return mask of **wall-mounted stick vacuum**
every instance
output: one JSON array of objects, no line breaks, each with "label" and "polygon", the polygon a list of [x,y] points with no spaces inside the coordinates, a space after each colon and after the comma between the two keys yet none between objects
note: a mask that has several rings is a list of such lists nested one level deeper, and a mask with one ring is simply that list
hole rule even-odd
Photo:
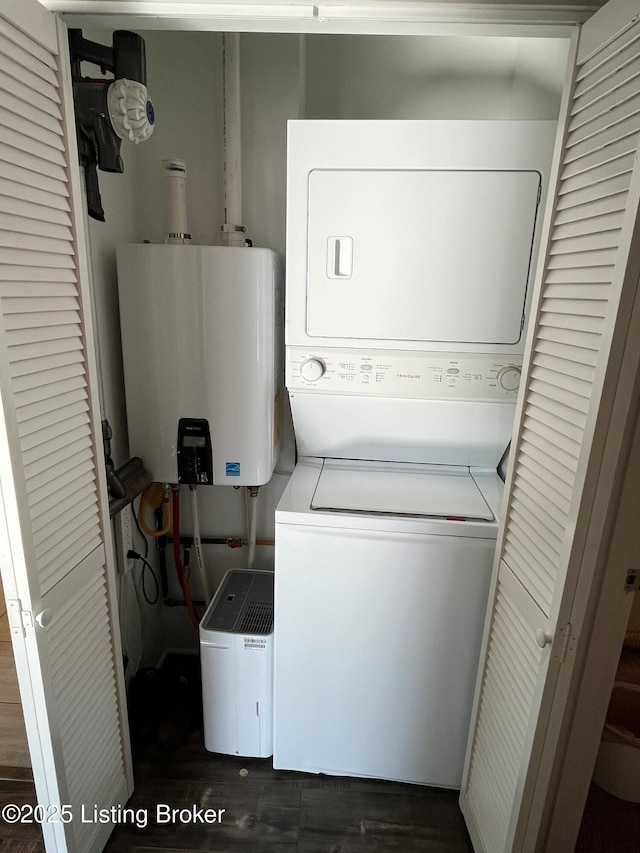
[{"label": "wall-mounted stick vacuum", "polygon": [[[145,49],[144,40],[134,32],[116,30],[113,34],[113,46],[109,47],[83,38],[81,30],[73,29],[68,32],[80,163],[84,168],[89,216],[102,222],[105,218],[99,191],[96,167],[103,171],[123,173],[124,167],[120,152],[121,139],[128,139],[136,143],[146,140],[152,134],[155,119],[153,106],[147,95]],[[113,79],[104,80],[82,77],[81,68],[82,61],[98,65],[103,75],[108,72],[113,73]]]}]

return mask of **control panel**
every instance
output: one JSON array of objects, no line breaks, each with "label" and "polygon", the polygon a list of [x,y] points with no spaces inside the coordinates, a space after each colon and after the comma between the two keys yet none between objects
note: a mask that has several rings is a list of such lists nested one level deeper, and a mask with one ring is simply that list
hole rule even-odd
[{"label": "control panel", "polygon": [[178,481],[181,484],[200,485],[213,484],[213,472],[212,447],[209,426],[207,419],[180,418],[178,428],[177,451]]},{"label": "control panel", "polygon": [[287,347],[286,384],[290,390],[315,390],[327,393],[362,394],[377,396],[425,399],[443,399],[498,401],[514,401],[519,387],[521,368],[521,357],[513,355],[392,351],[333,349],[308,350],[302,347]]}]

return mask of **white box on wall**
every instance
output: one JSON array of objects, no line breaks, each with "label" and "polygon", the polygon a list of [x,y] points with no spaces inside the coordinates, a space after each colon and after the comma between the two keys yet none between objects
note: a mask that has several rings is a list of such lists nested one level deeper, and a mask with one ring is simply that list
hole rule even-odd
[{"label": "white box on wall", "polygon": [[178,422],[182,417],[208,420],[213,451],[213,484],[218,485],[262,485],[270,479],[279,454],[279,398],[282,385],[281,349],[283,268],[281,258],[269,249],[176,245],[128,244],[117,248],[119,298],[130,454],[140,456],[156,482],[178,482],[177,457]]}]

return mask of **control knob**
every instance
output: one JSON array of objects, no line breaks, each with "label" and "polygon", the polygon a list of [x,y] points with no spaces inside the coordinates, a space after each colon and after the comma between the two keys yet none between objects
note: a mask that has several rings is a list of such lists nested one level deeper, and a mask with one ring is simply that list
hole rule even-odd
[{"label": "control knob", "polygon": [[314,382],[320,379],[326,372],[326,365],[321,359],[313,357],[303,361],[300,367],[300,374],[306,381]]},{"label": "control knob", "polygon": [[501,368],[497,375],[497,383],[499,387],[508,392],[514,391],[518,389],[520,382],[521,368],[515,365],[511,365]]}]

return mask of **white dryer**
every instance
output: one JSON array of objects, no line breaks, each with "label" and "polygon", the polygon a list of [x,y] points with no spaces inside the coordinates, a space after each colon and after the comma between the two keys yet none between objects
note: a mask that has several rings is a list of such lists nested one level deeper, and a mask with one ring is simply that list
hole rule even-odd
[{"label": "white dryer", "polygon": [[290,122],[289,133],[287,240],[286,374],[300,459],[276,511],[274,726],[274,768],[375,777],[448,787],[460,784],[502,493],[496,468],[511,436],[540,218],[553,142],[552,122],[351,122]]}]

